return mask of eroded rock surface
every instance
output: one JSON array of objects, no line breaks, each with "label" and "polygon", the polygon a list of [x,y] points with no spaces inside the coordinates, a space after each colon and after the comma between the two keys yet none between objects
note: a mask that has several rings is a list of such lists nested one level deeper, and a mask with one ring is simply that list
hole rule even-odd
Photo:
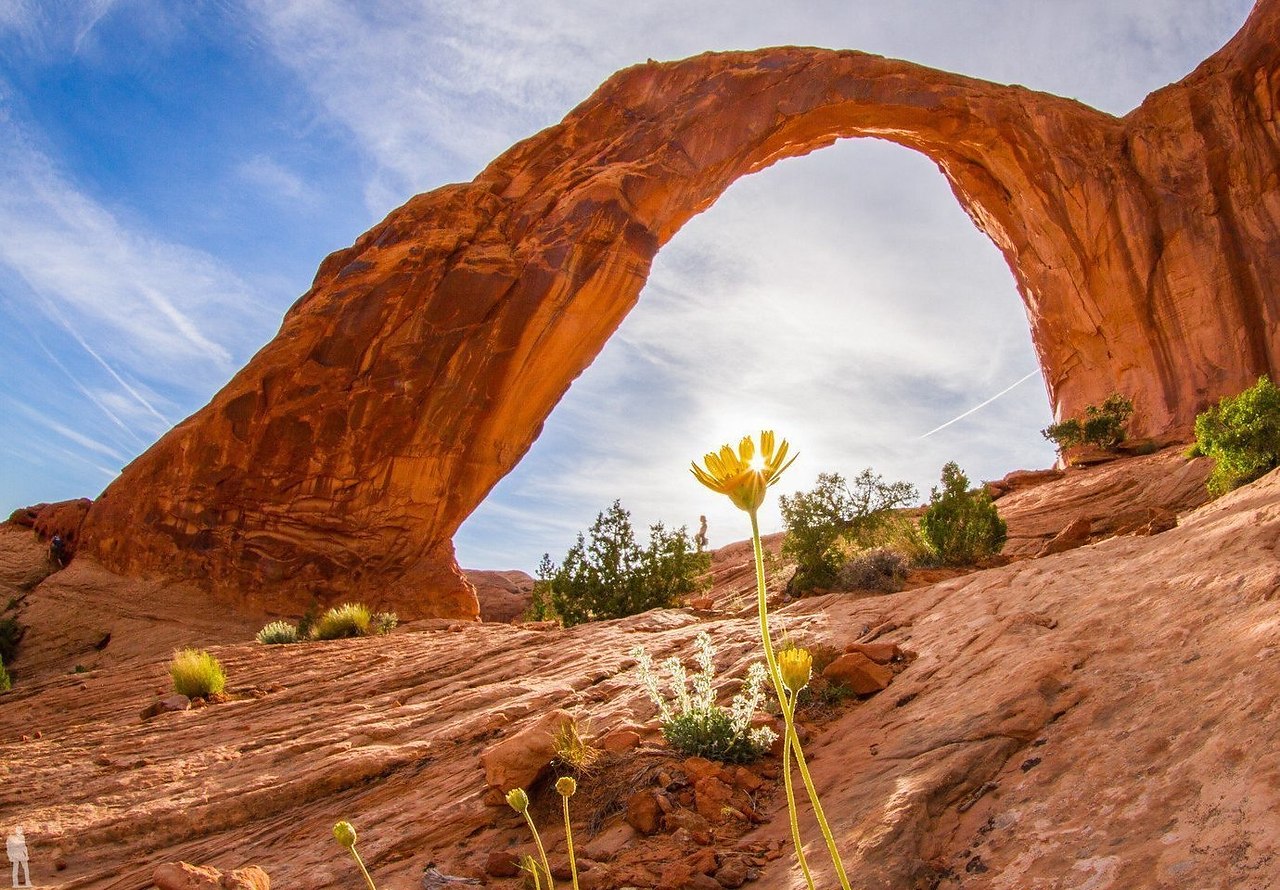
[{"label": "eroded rock surface", "polygon": [[[1280,641],[1275,609],[1280,583],[1280,473],[1183,515],[1177,527],[1153,537],[1126,536],[873,599],[834,595],[799,600],[775,612],[774,632],[807,645],[897,644],[915,654],[885,689],[809,733],[810,763],[855,886],[879,890],[935,885],[942,890],[1077,887],[1111,890],[1166,886],[1268,890],[1280,883],[1280,695],[1274,680]],[[494,851],[531,851],[527,827],[508,808],[488,806],[482,753],[562,708],[600,737],[633,732],[644,740],[620,756],[607,780],[583,779],[575,801],[577,847],[593,853],[594,886],[657,887],[674,863],[691,861],[766,889],[803,886],[783,845],[790,833],[780,793],[752,793],[763,822],[738,841],[719,842],[700,814],[653,812],[655,823],[679,821],[685,833],[642,835],[624,822],[627,799],[656,786],[653,711],[625,652],[640,643],[656,658],[691,655],[700,629],[713,635],[720,675],[739,676],[759,655],[755,615],[701,618],[686,609],[564,629],[451,621],[418,622],[385,637],[270,647],[244,642],[210,647],[226,666],[230,688],[260,691],[222,704],[140,719],[139,710],[165,686],[170,644],[134,634],[132,658],[82,673],[27,674],[0,702],[0,812],[27,827],[34,875],[41,887],[145,887],[157,865],[183,859],[227,872],[252,861],[282,887],[340,888],[360,882],[349,857],[331,838],[333,821],[349,818],[360,830],[361,850],[380,887],[418,887],[429,863],[445,874],[481,878]],[[84,557],[28,594],[36,603],[51,585],[76,584],[82,613],[139,612],[156,604],[123,579],[94,593]],[[546,785],[531,794],[556,869],[564,860],[558,795]],[[205,645],[214,631],[189,625],[192,608],[151,619]],[[806,828],[820,886],[833,886],[819,835]],[[0,553],[13,546],[20,567],[25,538],[0,534]],[[873,661],[895,651],[889,645],[854,647]],[[49,614],[31,632],[53,632],[60,617]],[[518,879],[503,877],[490,885],[515,889]],[[1081,472],[1050,485],[1088,481]]]},{"label": "eroded rock surface", "polygon": [[417,196],[320,267],[313,286],[289,312],[279,333],[214,399],[131,464],[95,505],[86,524],[87,547],[110,569],[127,573],[159,572],[199,579],[228,603],[255,608],[356,595],[408,617],[477,615],[476,598],[454,562],[451,536],[486,494],[524,455],[551,410],[633,307],[658,249],[739,177],[848,137],[883,137],[934,160],[966,211],[1004,254],[1018,284],[1056,413],[1068,416],[1118,390],[1135,400],[1134,434],[1163,438],[1185,436],[1198,409],[1280,368],[1280,129],[1280,1],[1262,0],[1237,36],[1184,80],[1157,92],[1122,119],[1062,98],[853,51],[788,48],[706,54],[679,62],[642,64],[617,73],[561,122],[509,149],[472,181]]}]

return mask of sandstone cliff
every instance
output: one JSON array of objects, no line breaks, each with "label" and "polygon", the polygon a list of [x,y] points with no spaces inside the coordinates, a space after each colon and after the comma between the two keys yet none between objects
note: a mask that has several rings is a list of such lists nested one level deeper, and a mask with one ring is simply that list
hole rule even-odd
[{"label": "sandstone cliff", "polygon": [[472,181],[416,197],[320,267],[313,286],[288,313],[279,333],[215,398],[127,468],[95,504],[85,527],[85,544],[106,566],[131,574],[155,572],[201,580],[215,603],[262,609],[356,593],[408,615],[475,617],[477,600],[454,563],[451,535],[527,450],[550,411],[635,304],[657,250],[737,178],[848,137],[882,137],[935,160],[963,207],[1004,254],[1017,282],[1056,412],[1071,414],[1117,390],[1133,396],[1137,434],[1182,437],[1204,404],[1280,368],[1280,128],[1280,0],[1261,0],[1238,35],[1184,80],[1159,91],[1123,119],[1021,86],[1004,86],[853,51],[789,48],[704,55],[678,62],[640,65],[618,73],[560,123],[512,147]]}]

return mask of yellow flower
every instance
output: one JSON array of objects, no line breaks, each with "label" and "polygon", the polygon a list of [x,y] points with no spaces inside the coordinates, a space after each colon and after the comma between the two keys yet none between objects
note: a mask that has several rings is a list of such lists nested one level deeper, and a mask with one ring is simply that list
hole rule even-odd
[{"label": "yellow flower", "polygon": [[357,837],[355,829],[350,822],[344,821],[339,821],[334,825],[333,832],[335,837],[342,846],[349,849],[354,847]]},{"label": "yellow flower", "polygon": [[577,788],[576,781],[571,777],[565,776],[559,778],[555,784],[556,789],[563,797],[570,797],[576,792]]},{"label": "yellow flower", "polygon": [[760,438],[760,459],[755,459],[755,444],[750,436],[743,437],[739,444],[737,453],[726,443],[718,453],[708,453],[704,459],[706,471],[693,462],[691,469],[696,479],[711,490],[727,495],[742,510],[753,514],[764,501],[766,489],[775,483],[794,460],[786,461],[789,445],[784,438],[775,450],[774,431],[762,431]]},{"label": "yellow flower", "polygon": [[514,788],[506,793],[506,801],[513,809],[520,813],[526,813],[529,806],[529,799],[523,788]]},{"label": "yellow flower", "polygon": [[791,648],[782,650],[777,653],[777,662],[783,683],[792,693],[797,694],[808,684],[812,671],[812,654],[805,648]]}]

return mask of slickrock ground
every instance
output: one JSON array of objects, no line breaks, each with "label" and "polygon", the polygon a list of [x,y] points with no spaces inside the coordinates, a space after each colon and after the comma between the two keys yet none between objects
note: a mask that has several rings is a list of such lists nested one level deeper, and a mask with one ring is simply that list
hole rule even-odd
[{"label": "slickrock ground", "polygon": [[[832,595],[793,602],[776,612],[775,627],[802,642],[894,641],[918,654],[886,689],[812,728],[811,763],[856,887],[1034,890],[1053,888],[1268,888],[1280,884],[1280,689],[1275,677],[1280,650],[1280,476],[1273,475],[1182,517],[1178,527],[1153,536],[1125,536],[887,596]],[[66,602],[61,619],[78,628],[93,625],[89,612],[160,613],[151,647],[123,628],[84,674],[72,674],[34,627],[14,691],[0,699],[0,814],[26,827],[35,877],[43,886],[145,888],[157,864],[180,859],[228,870],[251,862],[266,869],[277,888],[355,887],[359,875],[329,834],[334,820],[348,817],[361,831],[360,849],[383,890],[419,887],[428,864],[447,874],[480,878],[491,851],[531,847],[514,812],[487,804],[480,752],[558,707],[606,732],[647,721],[653,710],[638,689],[625,651],[639,642],[657,657],[691,653],[691,639],[704,628],[717,640],[722,674],[739,674],[756,653],[754,620],[674,610],[572,629],[420,621],[384,638],[276,647],[258,647],[227,615],[203,613],[192,593],[158,606],[138,581],[88,592],[110,576],[79,560],[27,594],[27,621]],[[607,814],[593,832],[586,817],[603,806],[602,790],[584,782],[578,848],[600,847],[595,886],[654,885],[662,871],[698,847],[686,833],[642,841]],[[237,700],[142,721],[138,713],[164,687],[168,648],[183,636],[215,645]],[[781,794],[756,797],[767,821],[742,837],[716,844],[722,859],[741,843],[764,865],[754,887],[801,887],[789,856],[760,856],[788,834]],[[22,534],[7,530],[0,539],[0,573],[6,595],[42,555]],[[648,740],[599,780],[621,792],[648,781]],[[806,818],[811,862],[831,887],[819,838]],[[545,791],[534,798],[551,844],[558,840]],[[1057,482],[1065,499],[1099,472],[1100,468]],[[494,886],[514,887],[515,879],[487,879]],[[613,861],[602,848],[623,845]]]}]

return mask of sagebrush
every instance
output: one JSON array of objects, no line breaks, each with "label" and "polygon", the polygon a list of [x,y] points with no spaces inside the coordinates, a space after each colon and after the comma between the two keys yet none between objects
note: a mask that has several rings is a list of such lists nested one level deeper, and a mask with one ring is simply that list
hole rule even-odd
[{"label": "sagebrush", "polygon": [[908,561],[900,552],[886,548],[873,548],[856,554],[839,569],[836,579],[836,588],[844,590],[866,590],[888,592],[895,592],[901,589],[908,575]]},{"label": "sagebrush", "polygon": [[765,666],[758,662],[751,665],[741,689],[727,709],[717,705],[714,685],[714,648],[709,635],[703,632],[695,640],[695,660],[699,670],[690,678],[682,661],[675,655],[663,661],[662,667],[667,676],[668,693],[663,693],[651,658],[643,648],[637,647],[629,653],[637,660],[640,679],[647,693],[657,708],[663,736],[672,748],[688,756],[699,756],[723,762],[745,762],[757,759],[767,750],[777,737],[768,727],[752,727],[752,720],[765,701],[764,685],[769,676]]},{"label": "sagebrush", "polygon": [[2,658],[0,658],[0,693],[7,692],[12,688],[12,684],[10,676],[5,666]]},{"label": "sagebrush", "polygon": [[1195,423],[1196,442],[1194,451],[1214,459],[1214,468],[1207,482],[1209,491],[1216,496],[1253,481],[1280,465],[1280,390],[1264,374],[1253,386],[1234,397],[1228,397],[1198,416]]}]

